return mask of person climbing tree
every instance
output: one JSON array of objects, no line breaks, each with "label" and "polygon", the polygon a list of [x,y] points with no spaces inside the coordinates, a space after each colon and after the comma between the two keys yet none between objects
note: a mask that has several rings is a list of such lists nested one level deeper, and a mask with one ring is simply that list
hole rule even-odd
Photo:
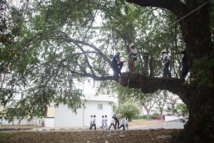
[{"label": "person climbing tree", "polygon": [[132,69],[132,73],[135,73],[135,70],[134,63],[137,59],[137,49],[135,49],[135,45],[132,43],[130,44],[131,54],[130,52],[131,56],[130,65]]},{"label": "person climbing tree", "polygon": [[183,65],[182,72],[182,77],[181,78],[184,82],[185,80],[185,78],[189,71],[189,68],[187,64],[186,51],[186,50],[176,53],[172,53],[176,55],[179,54],[183,54],[184,55],[182,59],[182,67]]},{"label": "person climbing tree", "polygon": [[118,73],[116,74],[121,74],[121,70],[123,66],[123,63],[126,61],[120,61],[120,57],[118,56],[120,56],[120,52],[118,51],[117,51],[115,56],[113,57],[112,64],[112,68]]},{"label": "person climbing tree", "polygon": [[169,71],[169,67],[170,61],[168,56],[164,50],[162,53],[164,66],[163,73],[163,77],[167,77],[168,74],[168,78],[169,76],[171,79],[171,75]]}]

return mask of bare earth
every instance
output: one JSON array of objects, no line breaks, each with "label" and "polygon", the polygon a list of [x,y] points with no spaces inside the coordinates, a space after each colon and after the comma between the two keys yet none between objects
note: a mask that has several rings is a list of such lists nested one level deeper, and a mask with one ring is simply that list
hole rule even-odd
[{"label": "bare earth", "polygon": [[47,143],[51,142],[62,143],[94,143],[107,143],[106,141],[108,141],[108,143],[156,143],[156,142],[161,143],[166,143],[172,141],[173,139],[172,137],[173,133],[180,131],[181,130],[171,130],[160,129],[156,130],[137,130],[115,131],[88,131],[66,132],[0,132],[0,142],[9,143],[28,143],[26,142],[35,143]]}]

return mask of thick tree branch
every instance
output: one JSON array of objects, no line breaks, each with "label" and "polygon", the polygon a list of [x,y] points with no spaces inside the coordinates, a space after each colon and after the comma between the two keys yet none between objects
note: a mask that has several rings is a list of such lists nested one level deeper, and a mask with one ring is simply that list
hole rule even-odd
[{"label": "thick tree branch", "polygon": [[120,84],[125,87],[127,86],[130,88],[141,88],[143,93],[153,93],[159,89],[163,90],[167,90],[173,93],[174,94],[176,94],[181,98],[184,103],[188,104],[189,100],[189,96],[185,96],[189,94],[185,94],[187,87],[187,85],[183,85],[185,84],[180,80],[175,78],[167,78],[169,79],[163,78],[157,78],[142,76],[141,74],[123,73],[121,75]]},{"label": "thick tree branch", "polygon": [[[186,6],[181,2],[179,1],[181,0],[126,0],[127,2],[136,4],[142,6],[149,6],[154,7],[165,8],[171,11],[177,15],[178,13],[179,15],[179,13],[178,9],[180,8],[184,8]],[[181,10],[183,9],[179,9]]]}]

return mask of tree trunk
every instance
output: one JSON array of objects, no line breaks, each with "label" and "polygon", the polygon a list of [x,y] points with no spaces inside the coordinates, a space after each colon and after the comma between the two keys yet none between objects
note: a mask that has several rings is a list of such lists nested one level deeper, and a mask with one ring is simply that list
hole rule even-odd
[{"label": "tree trunk", "polygon": [[[165,8],[173,12],[177,17],[177,19],[182,19],[179,22],[184,40],[186,44],[187,54],[187,58],[188,64],[191,69],[192,74],[197,75],[196,79],[184,90],[178,95],[182,98],[187,98],[185,99],[189,102],[185,102],[188,108],[189,112],[189,119],[187,123],[184,128],[183,137],[187,137],[183,140],[186,142],[213,142],[214,138],[214,113],[213,115],[214,107],[214,100],[213,96],[214,90],[214,67],[211,61],[214,61],[214,47],[211,38],[209,17],[211,2],[207,0],[198,0],[186,1],[183,4],[181,1],[155,0],[125,0],[128,2],[134,3],[143,6],[149,6],[156,7]],[[191,12],[206,2],[210,2],[209,3],[201,7],[194,12],[189,14]],[[134,82],[134,86],[139,86],[141,85]],[[184,18],[183,17],[187,15],[188,14],[188,17]],[[129,87],[134,87],[131,85],[129,84]],[[146,86],[144,83],[144,87]],[[141,91],[144,92],[144,90]],[[145,91],[148,92],[148,90]]]},{"label": "tree trunk", "polygon": [[149,120],[149,114],[150,110],[146,110],[147,112],[147,118],[145,119]]}]

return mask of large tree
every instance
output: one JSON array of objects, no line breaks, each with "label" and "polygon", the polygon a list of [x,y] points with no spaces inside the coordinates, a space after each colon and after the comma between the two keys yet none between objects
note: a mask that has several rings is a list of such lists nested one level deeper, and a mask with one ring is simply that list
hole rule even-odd
[{"label": "large tree", "polygon": [[[33,116],[34,110],[40,116],[44,115],[45,107],[54,101],[57,105],[61,102],[66,103],[71,106],[74,111],[81,106],[80,99],[81,91],[72,89],[75,85],[74,79],[80,79],[80,77],[89,77],[99,81],[108,81],[102,83],[101,86],[109,86],[112,90],[116,88],[126,89],[130,88],[129,93],[135,89],[139,89],[144,93],[154,93],[159,89],[168,91],[178,95],[187,106],[189,113],[189,120],[185,126],[185,133],[192,136],[194,141],[209,142],[213,137],[214,126],[213,121],[214,100],[213,95],[213,70],[214,64],[213,51],[213,44],[211,39],[210,22],[211,3],[210,2],[195,11],[184,18],[187,14],[208,1],[184,0],[185,1],[173,0],[126,0],[141,6],[129,5],[122,0],[111,1],[89,0],[72,0],[58,1],[54,0],[46,1],[41,0],[35,9],[28,11],[30,12],[18,21],[22,20],[18,36],[10,45],[6,45],[2,51],[1,59],[1,75],[5,75],[7,67],[12,77],[7,83],[12,88],[18,86],[23,89],[23,96],[16,106],[23,114],[23,116],[29,114]],[[153,8],[143,8],[139,6],[150,7],[156,7],[173,12],[177,19],[183,18],[179,22],[183,38],[186,44],[188,62],[191,69],[191,75],[195,79],[190,83],[186,83],[176,78],[165,79],[157,78],[160,74],[161,66],[161,59],[158,53],[168,45],[162,42],[164,33],[158,34],[155,32],[165,24],[153,24],[154,20],[159,18],[153,14]],[[143,45],[144,49],[138,46],[140,64],[137,65],[137,70],[139,74],[134,74],[127,72],[123,73],[120,77],[109,75],[111,60],[115,50],[122,50],[126,52],[121,57],[126,57],[129,53],[128,45],[132,42],[138,45],[140,45],[147,41],[147,36],[151,36],[149,44]],[[1,89],[1,100],[5,105],[12,99],[13,95],[10,89]],[[98,14],[103,19],[102,26],[95,25],[95,18]],[[115,81],[115,84],[108,84],[109,79]],[[144,26],[149,23],[150,29]],[[130,96],[140,96],[131,93]],[[93,43],[99,43],[99,47]],[[140,18],[135,18],[141,14]],[[154,37],[151,33],[156,33]],[[148,32],[153,29],[154,32]],[[93,37],[97,37],[96,41]]]},{"label": "large tree", "polygon": [[[185,133],[193,137],[194,138],[190,138],[195,142],[211,142],[214,138],[213,131],[214,133],[214,121],[213,123],[214,116],[213,112],[214,108],[214,100],[213,96],[214,88],[213,89],[214,81],[214,67],[213,63],[214,59],[214,48],[211,35],[211,27],[210,22],[211,12],[213,9],[213,5],[210,0],[182,0],[184,1],[176,0],[126,0],[127,2],[134,3],[141,6],[146,7],[148,6],[161,8],[166,9],[174,13],[178,20],[180,20],[179,22],[183,37],[186,44],[188,65],[190,66],[191,70],[191,76],[194,76],[194,81],[187,85],[185,85],[180,82],[173,79],[162,80],[160,79],[153,79],[132,75],[127,79],[135,80],[132,85],[129,82],[129,86],[133,88],[142,88],[142,92],[153,92],[157,89],[166,89],[179,96],[186,105],[189,111],[189,119],[184,129]],[[125,81],[123,85],[127,85]],[[124,76],[125,79],[128,76]],[[139,80],[140,77],[143,80]],[[188,14],[187,18],[185,16]],[[199,8],[199,6],[203,6]]]}]

